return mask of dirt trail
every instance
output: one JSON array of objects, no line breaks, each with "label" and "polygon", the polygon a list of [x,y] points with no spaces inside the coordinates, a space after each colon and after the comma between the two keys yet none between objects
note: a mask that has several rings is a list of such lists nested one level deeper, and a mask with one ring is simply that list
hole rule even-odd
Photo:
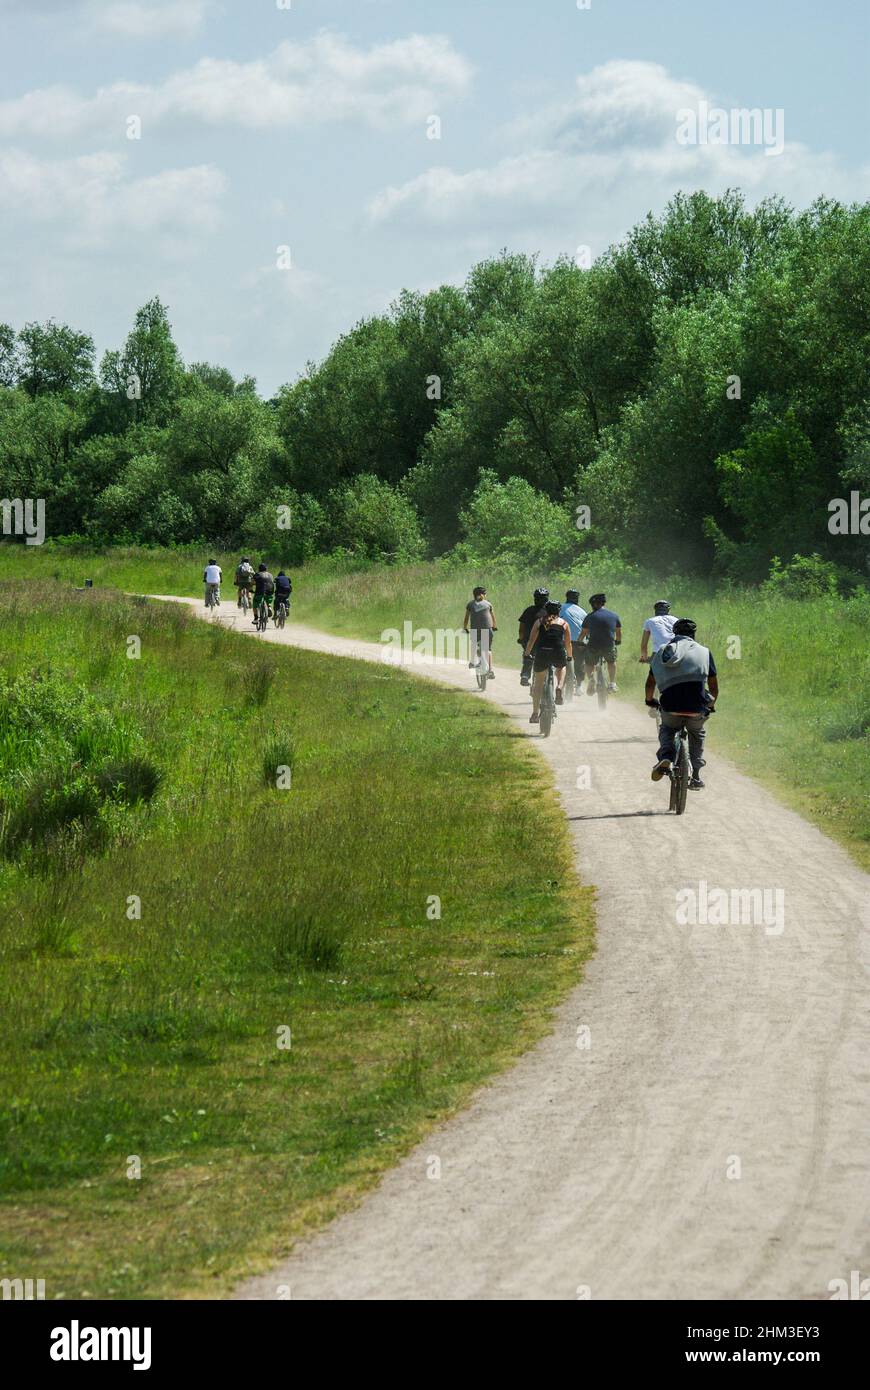
[{"label": "dirt trail", "polygon": [[[598,953],[555,1019],[553,1033],[393,1169],[360,1207],[304,1243],[276,1271],[242,1285],[238,1298],[274,1298],[279,1285],[290,1285],[293,1299],[576,1299],[585,1287],[594,1299],[809,1299],[830,1297],[829,1280],[870,1275],[870,881],[833,842],[719,757],[711,726],[705,791],[692,796],[684,819],[666,815],[667,791],[649,781],[656,729],[644,710],[616,701],[603,716],[585,696],[561,712],[551,739],[536,741],[554,772],[583,878],[598,887]],[[757,925],[678,925],[676,894],[703,881],[713,890],[782,889],[783,930]],[[381,657],[378,645],[339,639],[293,624],[266,640],[374,661]],[[486,695],[528,730],[529,703],[515,670],[501,670]],[[417,662],[414,670],[472,691],[466,666]],[[441,1180],[426,1177],[430,1154],[441,1158]],[[625,660],[624,676],[640,686],[639,668]],[[578,789],[578,768],[589,768],[590,789]],[[221,619],[254,633],[231,609]],[[590,1029],[591,1046],[577,1048],[580,1027]]]}]

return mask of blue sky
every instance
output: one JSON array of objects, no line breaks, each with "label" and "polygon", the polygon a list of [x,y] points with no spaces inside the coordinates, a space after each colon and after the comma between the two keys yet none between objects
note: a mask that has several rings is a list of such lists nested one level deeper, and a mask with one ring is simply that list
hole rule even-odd
[{"label": "blue sky", "polygon": [[[137,307],[156,293],[166,301],[185,360],[214,360],[255,377],[266,394],[293,378],[357,318],[383,310],[403,286],[426,289],[444,281],[461,283],[472,262],[503,247],[540,253],[545,261],[587,245],[595,255],[679,189],[743,187],[751,201],[775,192],[802,207],[820,193],[850,201],[868,198],[867,73],[870,8],[863,0],[735,0],[720,4],[686,0],[593,0],[586,10],[567,0],[293,0],[287,9],[265,0],[0,0],[0,319],[16,324],[54,316],[93,333],[100,351],[121,344]],[[783,109],[786,148],[772,157],[759,145],[679,145],[675,113],[710,106]],[[277,247],[290,246],[291,269],[278,268]],[[430,115],[441,121],[441,139],[426,138]],[[141,139],[128,140],[129,117],[141,119]]]}]

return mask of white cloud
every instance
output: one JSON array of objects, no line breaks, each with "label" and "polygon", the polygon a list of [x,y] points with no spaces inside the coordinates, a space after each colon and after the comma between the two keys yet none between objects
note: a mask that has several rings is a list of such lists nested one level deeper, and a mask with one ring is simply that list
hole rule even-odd
[{"label": "white cloud", "polygon": [[678,111],[714,100],[696,84],[674,79],[662,66],[653,63],[614,61],[580,76],[570,97],[511,124],[504,133],[514,147],[525,147],[489,166],[463,171],[437,166],[403,184],[382,189],[368,204],[371,222],[401,221],[457,226],[468,237],[487,227],[500,238],[513,231],[546,225],[548,236],[604,245],[648,207],[659,207],[678,189],[706,188],[711,194],[739,184],[751,198],[777,193],[802,204],[823,193],[846,200],[863,196],[868,170],[850,169],[836,157],[787,140],[783,154],[770,158],[759,145],[680,145],[676,138]]},{"label": "white cloud", "polygon": [[21,150],[0,150],[0,206],[6,219],[59,223],[61,236],[76,244],[94,247],[117,237],[159,233],[202,234],[212,231],[217,224],[220,201],[226,189],[224,175],[211,165],[165,170],[151,177],[126,178],[124,157],[107,151],[63,160],[43,160]]},{"label": "white cloud", "polygon": [[198,32],[209,9],[213,8],[213,0],[0,0],[0,11],[25,14],[29,17],[48,18],[70,18],[70,11],[74,11],[77,25],[83,17],[91,27],[120,37],[138,40],[169,37],[190,38]]},{"label": "white cloud", "polygon": [[202,26],[210,0],[166,0],[162,3],[147,3],[143,0],[90,0],[87,9],[92,23],[97,27],[126,38],[141,39],[172,37],[190,38],[194,36]]},{"label": "white cloud", "polygon": [[85,130],[115,128],[131,113],[151,122],[189,116],[211,124],[234,124],[253,128],[310,125],[353,119],[381,128],[424,121],[437,103],[462,94],[470,84],[473,69],[445,37],[417,35],[363,49],[354,48],[343,36],[325,31],[305,42],[284,42],[264,59],[245,62],[207,57],[156,86],[120,82],[101,89],[93,97],[83,97],[68,87],[43,88],[0,104],[0,136],[16,139],[28,135],[65,138]]}]

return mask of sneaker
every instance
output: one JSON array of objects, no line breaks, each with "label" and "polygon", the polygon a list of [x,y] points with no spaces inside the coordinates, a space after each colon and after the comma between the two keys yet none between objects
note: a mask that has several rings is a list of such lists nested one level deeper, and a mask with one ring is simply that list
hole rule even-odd
[{"label": "sneaker", "polygon": [[490,670],[487,677],[490,681],[491,680],[495,678],[495,673],[491,670]]},{"label": "sneaker", "polygon": [[468,668],[471,669],[475,669],[477,663],[472,661],[468,663]]},{"label": "sneaker", "polygon": [[698,777],[693,776],[690,780],[688,790],[699,790],[705,788],[705,783]]},{"label": "sneaker", "polygon": [[522,687],[529,687],[531,683],[529,678],[521,675],[520,683]]},{"label": "sneaker", "polygon": [[557,689],[555,696],[555,702],[557,706],[561,706],[563,703],[563,693],[561,689]]},{"label": "sneaker", "polygon": [[618,690],[618,685],[614,682],[608,683],[608,693],[616,693]]},{"label": "sneaker", "polygon": [[670,760],[666,759],[662,759],[654,767],[651,774],[651,778],[654,782],[658,782],[665,776],[670,773],[672,764]]},{"label": "sneaker", "polygon": [[530,723],[538,723],[540,720],[540,715],[538,714],[532,713],[529,720]]}]

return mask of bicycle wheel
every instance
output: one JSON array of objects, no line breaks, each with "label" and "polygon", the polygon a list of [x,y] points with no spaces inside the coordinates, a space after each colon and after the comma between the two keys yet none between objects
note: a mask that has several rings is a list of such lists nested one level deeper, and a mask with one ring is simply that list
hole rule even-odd
[{"label": "bicycle wheel", "polygon": [[596,688],[599,709],[606,709],[608,694],[603,662],[600,662],[597,667]]},{"label": "bicycle wheel", "polygon": [[575,691],[575,678],[573,661],[569,661],[567,666],[564,684],[563,685],[563,699],[565,703],[571,703],[574,697]]},{"label": "bicycle wheel", "polygon": [[241,595],[241,607],[243,614],[247,613],[249,606],[247,591],[242,588]]},{"label": "bicycle wheel", "polygon": [[690,774],[687,734],[683,733],[680,737],[674,773],[674,810],[677,815],[682,815],[685,811]]},{"label": "bicycle wheel", "polygon": [[488,683],[488,667],[482,658],[476,668],[476,678],[479,691],[485,691]]},{"label": "bicycle wheel", "polygon": [[555,716],[555,704],[553,670],[551,666],[546,682],[540,706],[540,730],[542,737],[549,737]]}]

